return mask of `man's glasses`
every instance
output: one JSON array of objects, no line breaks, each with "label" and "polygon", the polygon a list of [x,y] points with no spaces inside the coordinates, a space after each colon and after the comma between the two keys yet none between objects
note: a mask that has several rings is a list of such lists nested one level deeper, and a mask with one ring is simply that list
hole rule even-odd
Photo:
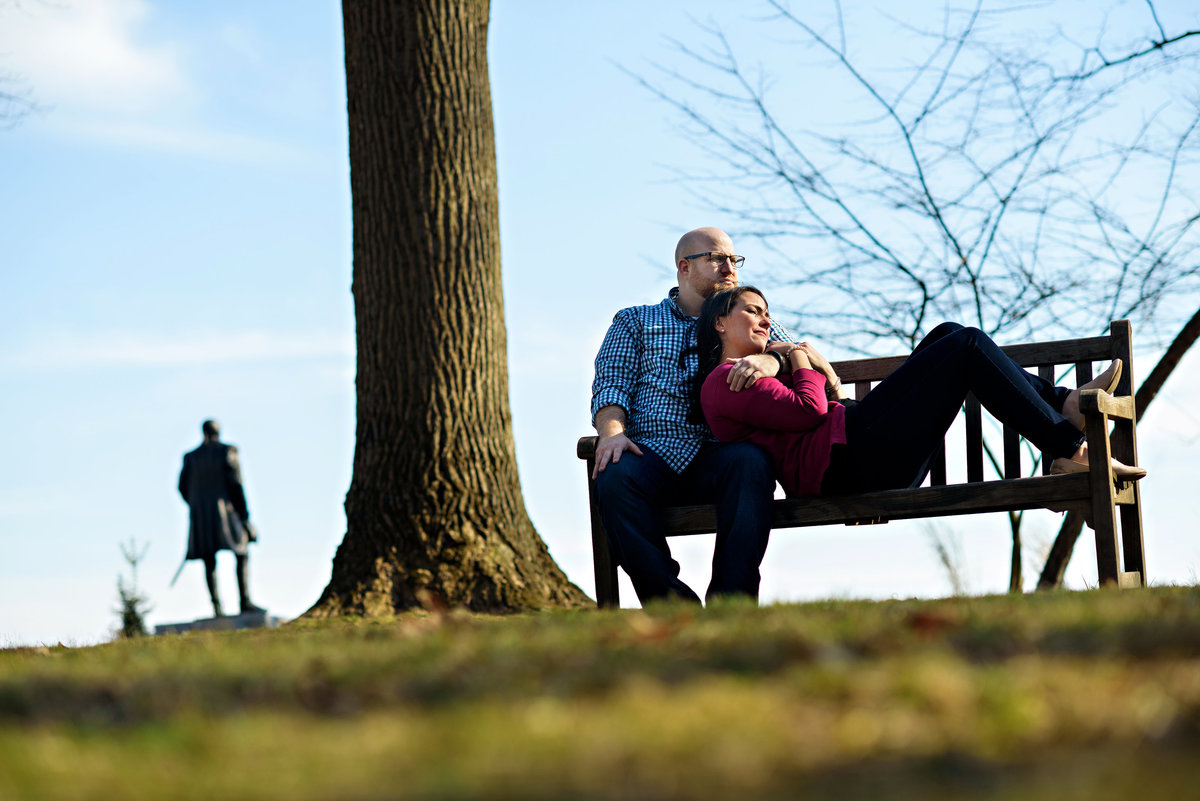
[{"label": "man's glasses", "polygon": [[739,269],[745,261],[745,257],[738,255],[733,255],[717,252],[709,252],[690,255],[684,258],[688,260],[700,258],[706,258],[714,268],[722,266],[727,259],[730,261],[734,269]]}]

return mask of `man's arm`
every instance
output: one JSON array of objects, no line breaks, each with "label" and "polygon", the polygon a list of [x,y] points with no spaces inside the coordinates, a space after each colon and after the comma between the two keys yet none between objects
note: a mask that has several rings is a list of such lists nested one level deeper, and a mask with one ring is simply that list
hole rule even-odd
[{"label": "man's arm", "polygon": [[185,456],[183,461],[183,465],[181,469],[178,485],[179,492],[185,502],[190,503],[187,495],[187,491],[189,464],[187,457]]},{"label": "man's arm", "polygon": [[770,325],[770,340],[767,353],[752,355],[735,361],[727,376],[728,386],[735,392],[751,386],[761,378],[775,377],[782,373],[790,371],[786,359],[782,362],[770,353],[777,352],[782,356],[791,344],[796,342],[794,335],[784,327],[773,321]]},{"label": "man's arm", "polygon": [[769,353],[761,353],[730,361],[733,366],[727,376],[728,385],[735,393],[753,385],[761,378],[776,377],[781,371],[780,361]]},{"label": "man's arm", "polygon": [[638,456],[644,455],[638,445],[625,435],[626,421],[626,412],[620,405],[610,405],[602,408],[596,413],[594,423],[598,436],[595,458],[595,465],[592,477],[596,478],[609,464],[619,462],[622,453],[628,451]]},{"label": "man's arm", "polygon": [[229,445],[226,454],[226,488],[233,506],[235,510],[243,522],[248,521],[249,514],[240,473],[240,459],[236,446]]},{"label": "man's arm", "polygon": [[638,366],[644,346],[640,327],[629,310],[623,310],[615,316],[596,357],[592,402],[593,424],[597,431],[598,438],[593,479],[609,465],[619,461],[622,453],[628,451],[640,456],[642,452],[638,445],[627,437],[627,413],[638,378]]}]

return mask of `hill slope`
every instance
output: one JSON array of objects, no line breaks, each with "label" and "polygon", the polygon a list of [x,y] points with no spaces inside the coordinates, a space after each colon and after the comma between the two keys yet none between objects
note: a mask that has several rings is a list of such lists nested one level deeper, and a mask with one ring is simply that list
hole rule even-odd
[{"label": "hill slope", "polygon": [[757,608],[735,604],[706,610],[672,606],[625,612],[574,611],[502,618],[443,612],[382,620],[299,621],[277,630],[156,638],[81,649],[0,650],[0,799],[282,798],[291,799],[472,798],[714,799],[719,798],[1044,798],[1193,797],[1200,772],[1200,590],[1195,587],[918,602],[830,602]]}]

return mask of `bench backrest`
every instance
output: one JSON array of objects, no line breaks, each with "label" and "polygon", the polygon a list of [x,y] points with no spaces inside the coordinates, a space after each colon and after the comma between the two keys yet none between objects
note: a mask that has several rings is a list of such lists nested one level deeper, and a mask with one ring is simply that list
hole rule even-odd
[{"label": "bench backrest", "polygon": [[[1075,386],[1081,385],[1093,379],[1093,362],[1121,358],[1125,365],[1115,395],[1132,395],[1132,335],[1129,320],[1111,322],[1109,334],[1104,336],[1005,346],[1001,349],[1025,369],[1034,368],[1042,378],[1052,381],[1068,367],[1073,366]],[[874,384],[883,379],[905,361],[905,355],[834,362],[833,366],[846,387],[853,385],[855,398],[863,398]],[[970,394],[964,407],[966,443],[966,482],[971,483],[984,480],[985,455],[981,404]],[[1004,425],[1002,465],[1003,479],[1023,476],[1020,437],[1014,429]],[[945,447],[931,469],[930,484],[936,486],[947,484]],[[1119,426],[1113,437],[1114,452],[1125,451]],[[1044,453],[1040,461],[1043,474],[1048,473],[1050,460]]]},{"label": "bench backrest", "polygon": [[[1093,379],[1093,362],[1122,358],[1124,367],[1115,395],[1133,395],[1132,326],[1126,319],[1111,322],[1109,335],[1006,346],[1001,349],[1025,369],[1035,369],[1042,378],[1053,381],[1068,367],[1074,367],[1074,380],[1076,387]],[[906,356],[869,358],[834,362],[833,366],[846,387],[854,386],[853,395],[861,400],[871,388],[905,361]],[[985,458],[981,404],[970,394],[964,407],[966,449],[966,483],[983,482]],[[1006,425],[1003,432],[1003,455],[999,458],[1003,479],[1022,477],[1021,437]],[[1113,453],[1118,458],[1132,464],[1135,444],[1132,426],[1118,424],[1112,436]],[[945,447],[931,469],[930,482],[934,487],[947,484]],[[592,436],[580,440],[577,450],[580,459],[590,459],[596,446]],[[1050,460],[1044,453],[1040,461],[1043,474],[1049,471]]]}]

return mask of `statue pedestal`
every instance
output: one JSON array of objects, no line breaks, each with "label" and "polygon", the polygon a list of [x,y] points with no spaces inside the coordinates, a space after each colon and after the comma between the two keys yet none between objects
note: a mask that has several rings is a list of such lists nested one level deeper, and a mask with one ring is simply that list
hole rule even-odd
[{"label": "statue pedestal", "polygon": [[176,634],[194,631],[220,631],[279,626],[282,620],[264,611],[260,612],[199,619],[189,622],[159,624],[154,627],[154,635]]}]

